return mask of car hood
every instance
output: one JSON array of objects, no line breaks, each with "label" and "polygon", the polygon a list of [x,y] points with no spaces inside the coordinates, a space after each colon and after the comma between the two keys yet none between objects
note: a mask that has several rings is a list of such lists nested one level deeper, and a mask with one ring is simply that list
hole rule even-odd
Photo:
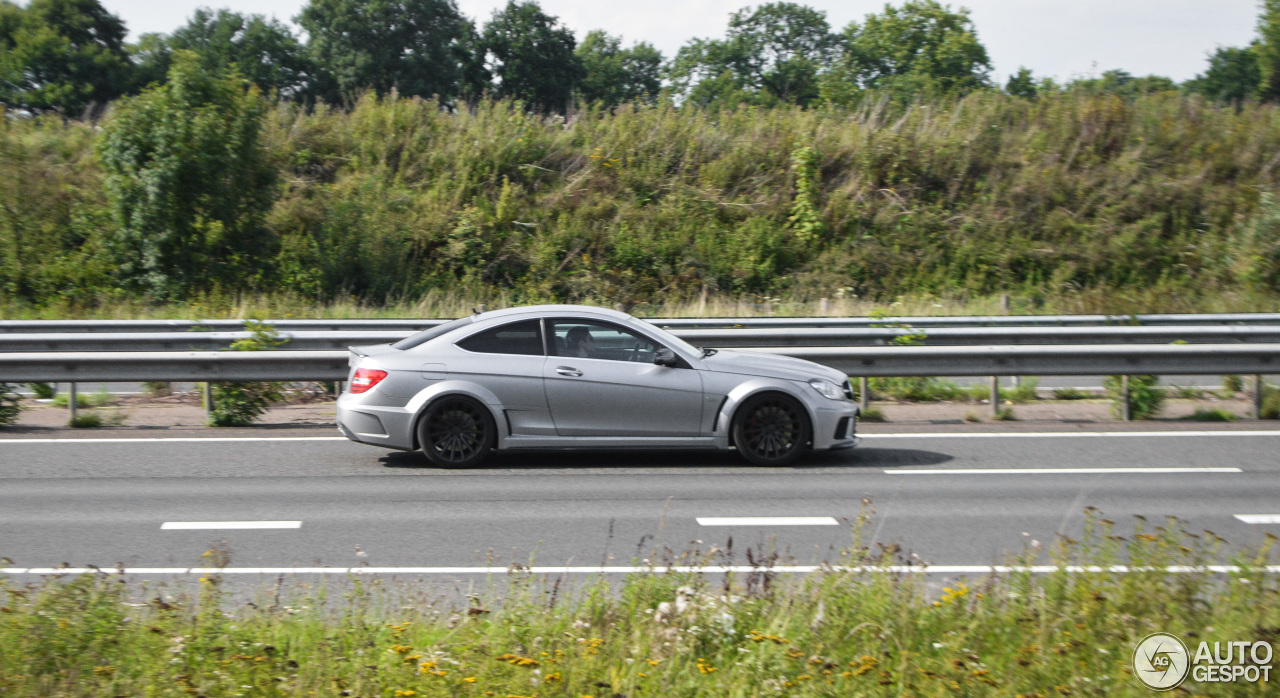
[{"label": "car hood", "polygon": [[847,377],[841,371],[805,360],[778,354],[723,349],[701,360],[710,370],[738,374],[806,381],[813,378],[825,378],[839,385],[847,381]]}]

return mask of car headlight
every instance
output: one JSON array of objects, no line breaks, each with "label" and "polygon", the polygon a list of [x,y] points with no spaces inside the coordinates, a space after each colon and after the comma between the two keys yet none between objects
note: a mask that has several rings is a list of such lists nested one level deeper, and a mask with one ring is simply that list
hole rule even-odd
[{"label": "car headlight", "polygon": [[843,390],[835,384],[829,381],[821,379],[812,379],[807,383],[826,398],[834,400],[843,400],[845,396]]}]

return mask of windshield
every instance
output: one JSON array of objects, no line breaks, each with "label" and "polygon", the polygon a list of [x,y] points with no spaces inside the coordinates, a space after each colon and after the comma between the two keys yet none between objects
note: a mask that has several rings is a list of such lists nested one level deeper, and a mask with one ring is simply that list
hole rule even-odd
[{"label": "windshield", "polygon": [[638,318],[631,318],[634,320],[643,324],[654,333],[668,346],[694,356],[704,356],[703,351],[698,348],[693,346],[665,330],[652,324]]},{"label": "windshield", "polygon": [[394,349],[407,350],[416,347],[433,339],[472,322],[473,318],[468,316],[444,323],[410,336],[391,345]]}]

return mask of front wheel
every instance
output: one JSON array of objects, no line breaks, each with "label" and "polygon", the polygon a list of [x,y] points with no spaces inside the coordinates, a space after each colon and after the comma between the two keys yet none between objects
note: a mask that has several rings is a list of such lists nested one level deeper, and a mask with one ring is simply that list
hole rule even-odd
[{"label": "front wheel", "polygon": [[432,403],[418,422],[418,436],[421,449],[428,459],[437,466],[448,468],[466,468],[479,464],[490,452],[496,439],[496,426],[488,409],[474,399],[460,396],[449,396]]},{"label": "front wheel", "polygon": [[772,393],[751,398],[738,409],[735,415],[732,428],[733,442],[740,454],[753,465],[783,466],[792,464],[802,455],[811,438],[811,427],[804,409],[796,399],[780,394]]}]

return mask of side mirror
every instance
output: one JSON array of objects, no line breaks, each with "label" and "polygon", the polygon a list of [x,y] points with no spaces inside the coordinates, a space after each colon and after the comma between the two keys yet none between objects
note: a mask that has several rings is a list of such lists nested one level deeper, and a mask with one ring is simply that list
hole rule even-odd
[{"label": "side mirror", "polygon": [[653,364],[666,367],[674,367],[678,365],[677,357],[671,349],[664,347],[660,347],[654,352]]}]

